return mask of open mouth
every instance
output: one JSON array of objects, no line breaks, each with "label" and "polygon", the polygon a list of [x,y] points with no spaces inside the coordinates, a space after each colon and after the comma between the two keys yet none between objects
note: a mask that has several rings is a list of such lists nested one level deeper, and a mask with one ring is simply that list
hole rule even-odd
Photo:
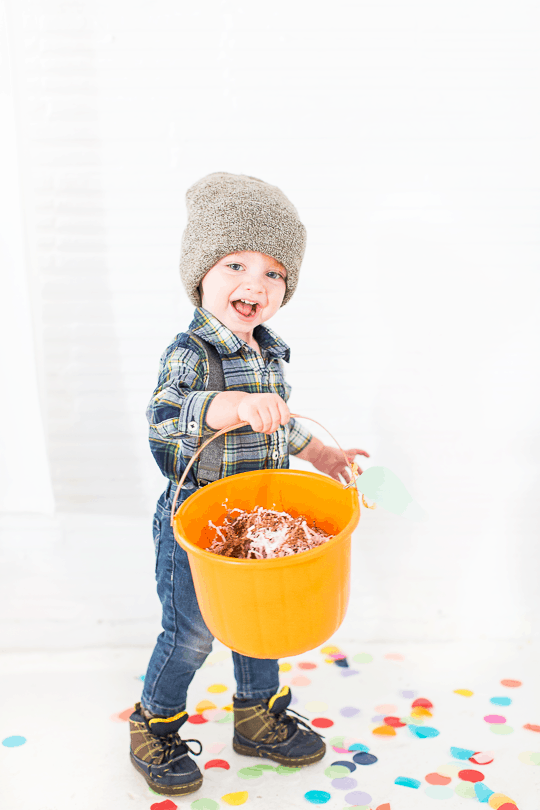
[{"label": "open mouth", "polygon": [[243,317],[249,319],[253,319],[257,313],[261,306],[259,303],[253,302],[246,299],[240,299],[232,302],[232,305],[236,312],[240,314]]}]

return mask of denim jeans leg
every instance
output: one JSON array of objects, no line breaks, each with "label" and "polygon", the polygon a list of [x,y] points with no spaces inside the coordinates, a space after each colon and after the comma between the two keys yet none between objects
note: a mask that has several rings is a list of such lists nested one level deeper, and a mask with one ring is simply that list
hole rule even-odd
[{"label": "denim jeans leg", "polygon": [[237,683],[236,696],[241,699],[251,699],[258,698],[266,700],[271,697],[279,691],[279,665],[277,659],[260,659],[248,657],[233,651],[233,659],[235,678]]},{"label": "denim jeans leg", "polygon": [[143,707],[160,716],[171,716],[186,709],[187,690],[196,672],[201,666],[211,651],[213,638],[202,617],[196,597],[187,555],[175,540],[170,522],[171,506],[170,499],[163,494],[158,502],[154,519],[154,539],[156,546],[156,569],[157,591],[162,604],[162,622],[163,632],[159,635],[147,669],[141,701]]}]

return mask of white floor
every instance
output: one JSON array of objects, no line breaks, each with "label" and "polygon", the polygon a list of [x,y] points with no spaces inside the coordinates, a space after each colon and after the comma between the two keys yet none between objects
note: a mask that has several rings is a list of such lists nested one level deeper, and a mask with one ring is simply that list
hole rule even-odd
[{"label": "white floor", "polygon": [[[461,610],[476,638],[452,642],[449,629],[456,616],[449,601],[437,603],[437,589],[429,580],[429,566],[416,564],[401,579],[393,574],[387,546],[378,549],[373,526],[390,542],[400,524],[388,516],[363,513],[364,549],[353,564],[353,592],[349,613],[335,639],[330,640],[346,654],[353,674],[327,661],[319,649],[284,662],[283,682],[291,684],[296,710],[312,719],[323,716],[334,723],[322,731],[329,749],[322,762],[289,775],[268,771],[248,780],[238,771],[260,761],[238,756],[231,750],[232,725],[222,719],[184,726],[185,736],[201,739],[205,749],[199,759],[206,779],[198,793],[160,806],[167,798],[153,795],[128,761],[128,723],[118,717],[140,697],[143,676],[159,625],[159,607],[153,581],[153,551],[146,521],[111,517],[65,515],[52,518],[33,516],[2,516],[1,613],[2,624],[0,742],[0,807],[4,810],[136,810],[140,808],[212,810],[230,807],[222,796],[247,790],[245,806],[268,809],[313,807],[304,794],[319,790],[331,795],[325,807],[341,810],[355,801],[372,810],[389,803],[392,810],[423,810],[444,799],[448,808],[472,807],[478,801],[462,795],[468,784],[456,775],[461,768],[481,771],[488,789],[511,797],[521,810],[540,810],[540,766],[527,763],[527,752],[540,753],[540,733],[523,727],[528,724],[540,726],[539,641],[482,638],[482,628],[493,625],[493,615],[478,595]],[[199,701],[210,700],[219,708],[231,702],[234,682],[230,653],[217,641],[212,654],[193,682],[188,709],[193,714]],[[401,694],[407,690],[434,703],[433,716],[424,722],[440,734],[421,740],[404,726],[392,738],[372,734],[383,715],[410,716],[412,697]],[[333,751],[330,741],[339,736],[365,744],[379,760],[370,766],[358,765],[344,784],[324,773],[334,761],[352,761],[353,754]],[[451,746],[493,753],[493,763],[482,766],[459,760],[447,788],[434,789],[424,778],[452,763]],[[424,641],[406,641],[400,628],[399,599],[405,614],[433,612],[412,631],[424,636]],[[503,715],[511,733],[500,735],[483,718],[491,714]],[[229,762],[229,770],[202,767],[215,757]],[[420,780],[418,789],[394,784],[399,776]],[[491,697],[509,697],[513,703],[505,707],[491,704]],[[385,625],[386,610],[388,642],[373,639]],[[519,687],[502,686],[504,678],[522,681]],[[23,745],[9,746],[9,737],[25,737]],[[352,717],[340,713],[345,706],[360,710]],[[523,611],[534,614],[537,605],[527,600]],[[470,698],[455,693],[456,688],[473,690]],[[369,654],[373,660],[353,661],[360,652]],[[214,684],[224,684],[224,692],[207,691]],[[453,585],[449,576],[442,590],[449,594]],[[301,661],[317,665],[307,670],[297,666]],[[465,599],[458,590],[455,601]]]}]

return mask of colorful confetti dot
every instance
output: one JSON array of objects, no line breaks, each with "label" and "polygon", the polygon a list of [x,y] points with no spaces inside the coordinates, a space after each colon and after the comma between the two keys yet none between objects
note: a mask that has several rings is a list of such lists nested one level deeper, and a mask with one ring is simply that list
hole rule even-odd
[{"label": "colorful confetti dot", "polygon": [[201,714],[196,713],[188,717],[188,722],[192,724],[203,724],[209,721]]},{"label": "colorful confetti dot", "polygon": [[371,722],[373,723],[380,724],[383,720],[384,722],[384,715],[380,714],[378,715],[376,715],[371,718]]},{"label": "colorful confetti dot", "polygon": [[441,733],[437,729],[427,726],[416,726],[410,723],[409,728],[418,738],[424,739],[427,738],[432,738],[437,736]]},{"label": "colorful confetti dot", "polygon": [[320,648],[320,652],[324,654],[328,654],[328,655],[333,653],[340,652],[339,648],[337,646],[333,645],[325,645],[327,646]]},{"label": "colorful confetti dot", "polygon": [[298,664],[298,668],[302,670],[312,670],[316,668],[317,668],[317,664],[312,662],[306,662],[308,661],[304,662],[299,662]]},{"label": "colorful confetti dot", "polygon": [[380,704],[375,707],[375,711],[383,715],[390,715],[394,714],[397,710],[397,706],[393,704]]},{"label": "colorful confetti dot", "polygon": [[223,719],[228,715],[228,712],[222,709],[214,708],[216,709],[208,709],[203,712],[202,715],[207,721],[218,722]]},{"label": "colorful confetti dot", "polygon": [[302,768],[298,767],[292,767],[280,765],[275,768],[275,772],[279,775],[290,775],[298,772]]},{"label": "colorful confetti dot", "polygon": [[412,788],[417,789],[421,786],[421,782],[419,780],[407,777],[400,777],[402,776],[396,778],[394,784],[408,787]]},{"label": "colorful confetti dot", "polygon": [[199,798],[190,804],[191,810],[219,810],[219,804],[213,800],[205,798]]},{"label": "colorful confetti dot", "polygon": [[497,809],[500,810],[517,810],[516,806],[514,802],[506,802],[498,806],[500,807]]},{"label": "colorful confetti dot", "polygon": [[334,721],[328,718],[318,717],[311,720],[311,725],[318,728],[328,728],[334,725]]},{"label": "colorful confetti dot", "polygon": [[474,756],[470,757],[470,761],[475,764],[480,765],[486,765],[492,763],[494,759],[494,755],[493,752],[475,752]]},{"label": "colorful confetti dot", "polygon": [[508,679],[503,679],[500,683],[504,686],[512,688],[516,688],[521,686],[522,682],[518,680]]},{"label": "colorful confetti dot", "polygon": [[345,737],[344,735],[340,736],[335,736],[331,738],[328,742],[328,744],[333,746],[344,747],[344,743]]},{"label": "colorful confetti dot", "polygon": [[349,777],[340,777],[332,780],[331,784],[335,789],[344,790],[351,790],[357,786],[357,780],[353,778]]},{"label": "colorful confetti dot", "polygon": [[17,747],[25,744],[27,740],[24,736],[16,735],[11,736],[7,737],[2,740],[2,745],[9,747]]},{"label": "colorful confetti dot", "polygon": [[478,782],[482,782],[485,776],[479,771],[467,769],[458,772],[458,778],[464,781],[473,783]]},{"label": "colorful confetti dot", "polygon": [[506,719],[504,716],[498,715],[492,714],[494,715],[488,715],[484,717],[484,719],[487,723],[492,724],[501,724],[506,723]]},{"label": "colorful confetti dot", "polygon": [[298,686],[306,686],[310,684],[311,680],[305,676],[300,675],[302,676],[295,676],[295,677],[291,679],[291,685]]},{"label": "colorful confetti dot", "polygon": [[230,805],[237,806],[244,804],[247,800],[249,795],[247,791],[240,791],[226,794],[220,798],[226,803]]},{"label": "colorful confetti dot", "polygon": [[428,709],[422,706],[418,706],[411,710],[411,716],[416,718],[421,717],[433,717],[432,712]]},{"label": "colorful confetti dot", "polygon": [[364,664],[369,663],[373,661],[373,657],[371,654],[365,653],[358,653],[351,659],[356,663],[360,663]]},{"label": "colorful confetti dot", "polygon": [[345,800],[351,805],[356,806],[368,805],[372,800],[372,796],[366,792],[360,791],[353,791],[345,796]]},{"label": "colorful confetti dot", "polygon": [[506,706],[508,706],[512,703],[512,699],[508,697],[492,697],[490,700],[491,703],[495,705]]},{"label": "colorful confetti dot", "polygon": [[356,769],[356,765],[348,761],[340,760],[333,763],[332,763],[330,767],[335,767],[339,766],[344,767],[350,772],[354,772]]},{"label": "colorful confetti dot", "polygon": [[456,759],[462,760],[466,760],[471,758],[476,752],[469,749],[465,749],[457,747],[451,747],[450,750],[451,755]]},{"label": "colorful confetti dot", "polygon": [[435,772],[426,775],[425,780],[428,784],[433,785],[440,785],[444,786],[449,784],[451,781],[451,777],[445,776]]},{"label": "colorful confetti dot", "polygon": [[400,694],[401,694],[401,697],[410,699],[411,698],[415,698],[415,697],[417,693],[413,690],[402,690]]},{"label": "colorful confetti dot", "polygon": [[473,696],[474,692],[472,690],[464,689],[457,689],[453,692],[462,696],[469,697]]},{"label": "colorful confetti dot", "polygon": [[314,700],[316,701],[311,701],[307,702],[304,706],[305,710],[311,712],[323,712],[327,711],[329,707],[327,703],[320,701]]},{"label": "colorful confetti dot", "polygon": [[331,794],[325,791],[317,790],[311,790],[304,794],[304,796],[310,803],[315,804],[325,804],[331,799]]},{"label": "colorful confetti dot", "polygon": [[532,724],[525,724],[522,728],[536,732],[540,732],[540,725]]},{"label": "colorful confetti dot", "polygon": [[226,744],[221,742],[214,742],[206,747],[207,752],[213,754],[219,754],[226,746]]},{"label": "colorful confetti dot", "polygon": [[379,760],[375,755],[362,751],[357,753],[353,755],[353,760],[356,764],[364,766],[370,765],[375,763]]},{"label": "colorful confetti dot", "polygon": [[338,652],[336,653],[332,653],[328,656],[334,660],[334,661],[341,660],[346,658],[345,654],[342,652]]},{"label": "colorful confetti dot", "polygon": [[168,799],[163,801],[152,804],[150,810],[177,810],[177,805],[171,800]]},{"label": "colorful confetti dot", "polygon": [[463,767],[462,763],[449,763],[439,766],[436,770],[436,772],[442,775],[452,777],[456,777],[459,772]]},{"label": "colorful confetti dot", "polygon": [[401,718],[394,716],[387,716],[383,718],[385,724],[397,728],[404,727],[406,724],[399,719]]},{"label": "colorful confetti dot", "polygon": [[348,750],[349,752],[358,751],[369,752],[370,748],[362,743],[358,742],[354,742],[349,745]]},{"label": "colorful confetti dot", "polygon": [[515,806],[515,804],[512,799],[505,795],[500,793],[494,793],[488,798],[488,803],[490,807],[494,808],[494,810],[499,810],[504,803],[509,803]]},{"label": "colorful confetti dot", "polygon": [[134,711],[134,707],[133,706],[129,708],[122,711],[115,715],[112,715],[111,719],[123,721],[128,722],[129,718]]},{"label": "colorful confetti dot", "polygon": [[487,802],[490,796],[493,795],[494,791],[490,790],[486,785],[481,782],[475,784],[474,787],[476,797],[479,801],[484,803]]},{"label": "colorful confetti dot", "polygon": [[490,724],[490,730],[494,733],[500,735],[507,735],[513,733],[514,730],[513,727],[509,726],[505,723],[506,724]]},{"label": "colorful confetti dot", "polygon": [[220,759],[212,759],[207,762],[204,766],[205,769],[216,768],[221,768],[227,770],[231,769],[229,764],[226,760]]},{"label": "colorful confetti dot", "polygon": [[389,653],[384,655],[384,658],[388,660],[399,661],[400,661],[404,660],[404,656],[402,654],[396,653]]},{"label": "colorful confetti dot", "polygon": [[374,734],[384,736],[395,736],[396,732],[393,727],[386,725],[382,725],[384,726],[379,726],[373,729],[372,732]]},{"label": "colorful confetti dot", "polygon": [[345,717],[352,717],[357,715],[360,711],[359,709],[355,707],[348,706],[340,709],[340,714]]},{"label": "colorful confetti dot", "polygon": [[339,778],[343,776],[347,776],[350,772],[346,764],[334,764],[326,768],[324,772],[327,777],[331,779]]},{"label": "colorful confetti dot", "polygon": [[251,767],[246,767],[239,770],[237,774],[240,778],[248,780],[260,778],[263,772],[255,766]]},{"label": "colorful confetti dot", "polygon": [[473,784],[466,782],[461,782],[455,786],[454,790],[457,795],[464,798],[476,798],[476,793],[475,793]]},{"label": "colorful confetti dot", "polygon": [[[217,683],[218,684],[213,684],[208,687],[207,691],[211,693],[221,693],[226,692],[228,688],[227,686],[223,684]],[[235,794],[231,794],[229,795],[233,795]]]},{"label": "colorful confetti dot", "polygon": [[540,765],[540,752],[533,752],[527,751],[519,754],[519,760],[525,764],[530,765]]},{"label": "colorful confetti dot", "polygon": [[360,674],[359,673],[359,671],[351,668],[345,668],[341,669],[341,676],[344,677],[348,677],[356,675]]},{"label": "colorful confetti dot", "polygon": [[292,665],[288,662],[284,662],[279,665],[279,671],[282,672],[287,672],[291,670],[292,669]]},{"label": "colorful confetti dot", "polygon": [[432,702],[425,698],[416,698],[411,705],[413,709],[414,708],[424,708],[428,709],[433,708]]},{"label": "colorful confetti dot", "polygon": [[211,709],[215,709],[217,708],[216,704],[212,702],[207,700],[203,700],[198,703],[195,708],[195,713],[201,713],[207,710]]},{"label": "colorful confetti dot", "polygon": [[425,788],[425,794],[431,798],[440,800],[449,799],[453,797],[454,793],[451,787],[435,786],[429,786]]}]

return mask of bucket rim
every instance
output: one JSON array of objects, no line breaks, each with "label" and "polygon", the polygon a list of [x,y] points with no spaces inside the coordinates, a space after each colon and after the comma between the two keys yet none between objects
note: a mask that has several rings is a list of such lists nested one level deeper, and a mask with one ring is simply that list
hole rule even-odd
[{"label": "bucket rim", "polygon": [[[207,551],[181,535],[178,524],[181,524],[181,513],[185,504],[190,500],[190,508],[201,491],[195,493],[181,505],[173,519],[173,530],[175,538],[181,547],[188,553],[205,560],[219,561],[223,564],[229,565],[258,566],[274,567],[278,565],[295,565],[316,558],[344,540],[351,537],[359,522],[360,516],[359,495],[355,485],[351,490],[351,496],[353,512],[346,526],[329,540],[321,545],[310,550],[286,556],[262,559],[247,559],[233,558]],[[240,473],[220,479],[204,487],[204,491],[217,484],[221,484],[229,478],[237,478],[265,474],[281,475],[286,474],[306,478],[324,478],[327,483],[344,492],[343,484],[321,474],[302,470],[292,470],[286,469],[257,470]],[[352,494],[353,489],[356,497]]]}]

